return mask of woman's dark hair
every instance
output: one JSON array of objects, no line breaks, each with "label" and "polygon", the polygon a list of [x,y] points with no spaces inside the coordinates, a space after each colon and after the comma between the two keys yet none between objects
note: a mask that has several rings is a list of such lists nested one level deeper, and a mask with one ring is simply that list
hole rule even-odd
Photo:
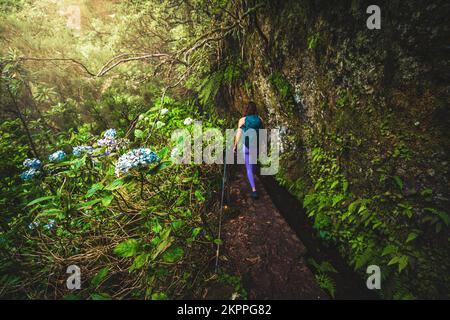
[{"label": "woman's dark hair", "polygon": [[249,101],[245,106],[244,111],[244,116],[252,115],[256,115],[257,114],[257,110],[256,105],[253,101]]}]

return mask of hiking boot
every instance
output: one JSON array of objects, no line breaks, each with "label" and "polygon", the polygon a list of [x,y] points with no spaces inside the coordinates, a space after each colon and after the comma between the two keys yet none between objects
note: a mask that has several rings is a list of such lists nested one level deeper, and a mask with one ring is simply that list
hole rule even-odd
[{"label": "hiking boot", "polygon": [[256,199],[260,198],[259,197],[258,193],[256,191],[252,191],[250,195],[252,197],[250,198]]}]

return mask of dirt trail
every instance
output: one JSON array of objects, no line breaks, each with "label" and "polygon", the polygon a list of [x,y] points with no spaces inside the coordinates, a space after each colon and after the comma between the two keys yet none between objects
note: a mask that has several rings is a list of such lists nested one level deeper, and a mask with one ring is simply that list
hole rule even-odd
[{"label": "dirt trail", "polygon": [[229,204],[230,208],[225,215],[222,235],[223,239],[223,253],[228,259],[227,263],[229,271],[241,277],[244,287],[247,291],[249,299],[327,299],[327,295],[315,284],[314,276],[305,263],[303,256],[306,252],[306,248],[286,222],[276,208],[257,177],[255,178],[260,198],[256,200],[251,199],[249,194],[250,188],[243,168],[239,166],[229,181],[230,195]]}]

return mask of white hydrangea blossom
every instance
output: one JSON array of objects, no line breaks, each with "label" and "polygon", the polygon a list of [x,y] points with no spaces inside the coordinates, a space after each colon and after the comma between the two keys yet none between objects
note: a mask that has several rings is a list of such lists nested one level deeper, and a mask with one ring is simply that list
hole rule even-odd
[{"label": "white hydrangea blossom", "polygon": [[183,123],[186,125],[188,125],[192,124],[194,120],[191,118],[189,117],[185,119]]}]

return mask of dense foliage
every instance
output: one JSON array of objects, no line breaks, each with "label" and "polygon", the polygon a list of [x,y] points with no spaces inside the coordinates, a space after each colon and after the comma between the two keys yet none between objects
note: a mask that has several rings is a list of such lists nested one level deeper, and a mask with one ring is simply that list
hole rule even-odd
[{"label": "dense foliage", "polygon": [[[195,44],[196,32],[203,32],[204,24],[188,32],[189,25],[171,22],[180,18],[171,3],[135,2],[120,5],[104,1],[78,5],[82,15],[80,30],[67,27],[64,12],[71,9],[53,1],[25,2],[21,4],[2,2],[1,99],[0,151],[1,155],[0,240],[0,296],[11,298],[134,298],[157,299],[201,296],[209,281],[217,280],[209,268],[214,255],[218,170],[211,166],[173,165],[175,141],[170,140],[173,129],[185,128],[192,131],[192,119],[199,120],[207,127],[224,125],[211,108],[211,102],[199,104],[195,92],[168,90],[184,81],[194,88],[201,83],[200,76],[210,68],[202,46],[194,51],[203,64],[198,71],[170,64],[172,58],[158,60],[142,59],[136,63],[122,61],[104,76],[92,77],[91,73],[114,55],[129,57],[128,52],[143,52],[149,50],[171,54],[191,41]],[[67,269],[71,264],[81,268],[82,290],[72,292],[66,288]],[[150,20],[141,19],[145,14],[156,15]],[[223,274],[218,280],[227,282],[229,277]],[[203,13],[192,10],[199,20]]]},{"label": "dense foliage", "polygon": [[[228,274],[214,274],[212,266],[216,244],[220,170],[214,165],[174,165],[175,142],[170,139],[173,129],[185,128],[191,132],[193,120],[202,120],[205,127],[224,127],[247,99],[255,100],[266,126],[282,129],[282,159],[277,181],[302,202],[320,241],[337,250],[365,283],[367,265],[381,265],[383,282],[379,297],[401,299],[448,297],[450,280],[448,193],[448,137],[444,136],[445,90],[435,79],[443,76],[425,73],[444,69],[441,64],[428,62],[430,53],[414,48],[414,34],[419,34],[424,48],[442,40],[434,30],[422,27],[440,8],[430,5],[416,15],[418,32],[392,18],[392,32],[367,34],[354,26],[365,19],[365,1],[343,1],[333,9],[327,1],[190,0],[74,1],[70,6],[61,1],[0,1],[0,298],[116,299],[123,298],[165,299],[170,298],[202,298],[215,281],[233,286],[235,297],[247,297],[240,280]],[[308,261],[318,284],[334,298],[339,289],[332,279],[337,270],[327,261]],[[82,269],[81,291],[66,290],[66,268],[75,264]],[[408,174],[421,179],[418,184]]]}]

